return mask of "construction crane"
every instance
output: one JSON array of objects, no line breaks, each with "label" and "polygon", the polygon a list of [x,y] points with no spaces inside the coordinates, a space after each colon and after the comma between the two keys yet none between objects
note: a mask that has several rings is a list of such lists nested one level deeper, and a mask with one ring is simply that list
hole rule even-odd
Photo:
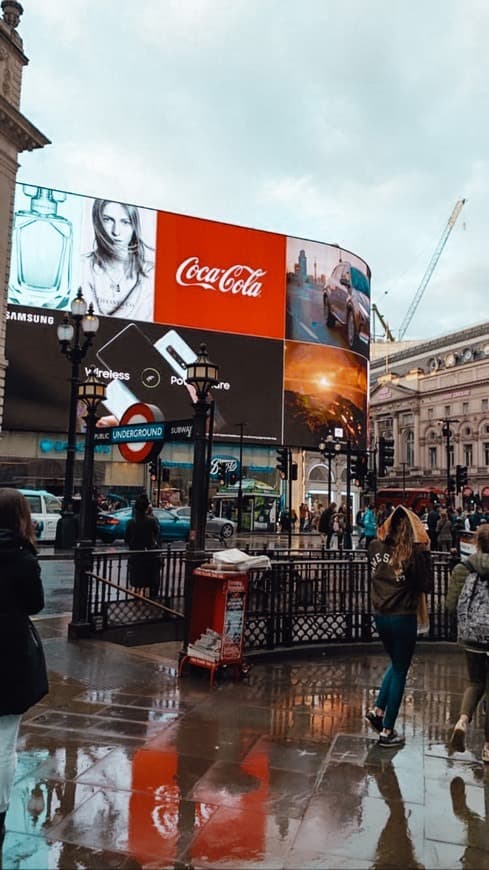
[{"label": "construction crane", "polygon": [[[376,316],[383,328],[385,335],[386,340],[391,342],[396,341],[391,331],[387,322],[378,309],[374,302],[372,305],[372,312],[374,316],[373,322],[375,325],[375,316]],[[374,339],[375,341],[375,334]]]},{"label": "construction crane", "polygon": [[439,259],[451,232],[455,224],[466,199],[459,199],[456,204],[430,261],[419,286],[401,325],[398,337],[401,341],[410,324]]}]

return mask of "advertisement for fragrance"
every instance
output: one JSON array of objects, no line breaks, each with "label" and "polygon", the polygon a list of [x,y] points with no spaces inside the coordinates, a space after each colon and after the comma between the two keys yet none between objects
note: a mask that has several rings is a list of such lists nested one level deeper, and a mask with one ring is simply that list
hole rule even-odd
[{"label": "advertisement for fragrance", "polygon": [[[214,390],[216,435],[223,438],[236,432],[236,421],[246,421],[248,437],[274,444],[315,448],[323,430],[333,423],[342,426],[356,446],[364,446],[369,343],[370,269],[360,257],[337,246],[101,199],[90,198],[34,185],[17,185],[8,298],[7,358],[8,362],[4,424],[7,429],[65,431],[70,377],[61,359],[55,330],[79,289],[100,319],[100,327],[85,365],[94,364],[107,385],[106,415],[116,421],[135,400],[160,406],[165,419],[182,419],[192,414],[192,393],[186,385],[186,367],[195,360],[201,343],[206,342],[211,360],[219,365],[221,380]],[[32,353],[35,347],[43,349],[39,357]]]}]

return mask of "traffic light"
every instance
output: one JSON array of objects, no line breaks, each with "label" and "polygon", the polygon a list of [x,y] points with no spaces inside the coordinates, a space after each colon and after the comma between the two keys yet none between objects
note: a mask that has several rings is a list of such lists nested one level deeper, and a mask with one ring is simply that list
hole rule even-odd
[{"label": "traffic light", "polygon": [[468,482],[467,466],[456,465],[456,489],[457,493],[461,492],[464,486],[466,486]]},{"label": "traffic light", "polygon": [[297,463],[291,463],[291,480],[296,481],[298,478],[298,467]]},{"label": "traffic light", "polygon": [[282,479],[287,480],[288,478],[288,467],[289,451],[287,447],[282,447],[277,450],[276,461],[276,467]]},{"label": "traffic light", "polygon": [[163,468],[162,469],[162,478],[161,476],[162,482],[168,483],[170,480],[170,469],[167,467]]},{"label": "traffic light", "polygon": [[448,490],[450,493],[455,491],[456,485],[456,481],[454,477],[450,476],[448,482]]},{"label": "traffic light", "polygon": [[363,487],[367,473],[368,459],[366,453],[360,453],[357,458],[357,477],[359,485]]},{"label": "traffic light", "polygon": [[149,472],[151,480],[155,481],[157,479],[158,461],[156,460],[151,460],[149,464]]},{"label": "traffic light", "polygon": [[366,476],[366,487],[369,492],[374,492],[376,489],[376,475],[374,471],[369,471]]},{"label": "traffic light", "polygon": [[394,440],[390,438],[380,437],[379,440],[379,457],[378,470],[379,476],[386,476],[386,470],[394,465]]},{"label": "traffic light", "polygon": [[350,461],[350,479],[355,482],[358,478],[358,472],[359,470],[358,465],[358,461],[359,457],[355,456],[351,456]]}]

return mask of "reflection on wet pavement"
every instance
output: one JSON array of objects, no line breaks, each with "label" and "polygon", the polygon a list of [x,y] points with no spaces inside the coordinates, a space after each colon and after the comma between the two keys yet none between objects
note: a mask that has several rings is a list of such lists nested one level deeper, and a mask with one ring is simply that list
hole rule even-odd
[{"label": "reflection on wet pavement", "polygon": [[342,651],[312,659],[257,662],[245,682],[217,684],[213,690],[198,675],[176,680],[174,662],[93,641],[68,644],[50,620],[44,635],[53,691],[23,721],[19,745],[19,758],[3,850],[3,868],[255,868],[452,868],[489,868],[489,773],[480,760],[483,741],[482,721],[476,717],[471,727],[465,753],[450,752],[449,737],[457,717],[465,679],[463,655],[424,648],[414,661],[398,723],[408,739],[403,750],[380,750],[364,719],[382,675],[384,660],[375,647],[370,654]]}]

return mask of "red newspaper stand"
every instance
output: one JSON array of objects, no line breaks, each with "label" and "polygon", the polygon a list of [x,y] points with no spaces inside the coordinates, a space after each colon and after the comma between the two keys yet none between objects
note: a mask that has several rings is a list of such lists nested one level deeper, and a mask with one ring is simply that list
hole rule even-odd
[{"label": "red newspaper stand", "polygon": [[[236,677],[243,672],[243,639],[248,583],[248,574],[234,570],[216,570],[204,566],[193,570],[194,584],[191,609],[189,640],[187,652],[180,661],[179,670],[180,677],[186,663],[210,670],[210,684],[213,685],[215,672],[222,666],[232,666]],[[208,651],[201,645],[203,636],[215,644],[212,651]]]}]

